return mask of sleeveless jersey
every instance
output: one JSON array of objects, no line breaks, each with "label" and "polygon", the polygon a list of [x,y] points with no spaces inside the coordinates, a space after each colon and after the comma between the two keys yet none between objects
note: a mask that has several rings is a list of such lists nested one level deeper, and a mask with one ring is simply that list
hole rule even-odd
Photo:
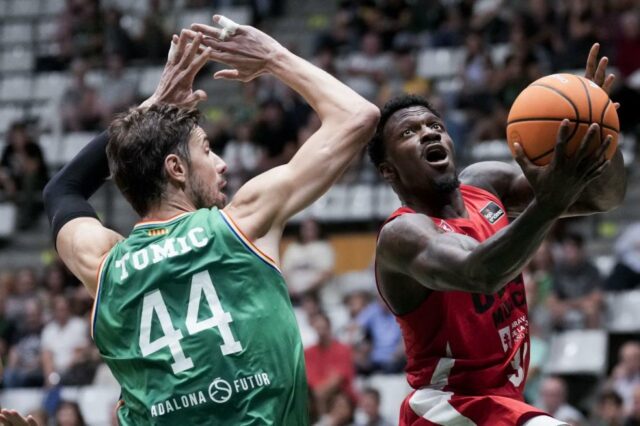
[{"label": "sleeveless jersey", "polygon": [[225,213],[214,208],[183,214],[168,221],[139,223],[128,238],[117,244],[106,257],[100,269],[92,328],[94,340],[104,360],[122,387],[122,404],[118,411],[119,425],[308,425],[307,392],[302,344],[284,280],[274,263],[251,244]]},{"label": "sleeveless jersey", "polygon": [[[459,291],[432,291],[421,305],[410,313],[396,317],[402,330],[407,356],[406,372],[409,383],[416,391],[405,400],[402,411],[413,409],[410,414],[401,414],[401,425],[441,424],[446,425],[516,425],[519,420],[542,412],[524,404],[522,394],[528,369],[530,348],[527,309],[523,279],[520,275],[495,294],[489,295]],[[460,189],[469,217],[452,219],[431,218],[442,231],[467,235],[481,242],[493,235],[509,223],[504,207],[498,198],[483,189],[461,184]],[[409,208],[403,206],[391,215],[388,222],[404,214],[416,213]],[[443,421],[426,422],[428,410]],[[408,421],[409,416],[419,418],[419,422]]]}]

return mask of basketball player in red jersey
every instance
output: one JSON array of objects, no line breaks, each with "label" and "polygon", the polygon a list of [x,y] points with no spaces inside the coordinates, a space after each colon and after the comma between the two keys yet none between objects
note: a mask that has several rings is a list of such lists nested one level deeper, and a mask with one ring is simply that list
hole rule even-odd
[{"label": "basketball player in red jersey", "polygon": [[[405,426],[512,426],[565,425],[526,403],[522,396],[530,354],[526,298],[521,272],[558,218],[571,215],[583,215],[610,210],[621,203],[626,189],[626,178],[620,151],[609,161],[603,154],[611,141],[607,139],[593,155],[586,148],[592,143],[599,143],[600,134],[598,124],[592,124],[577,153],[571,158],[566,158],[565,149],[570,127],[566,120],[560,126],[554,158],[548,166],[536,167],[518,150],[519,168],[500,162],[477,162],[457,174],[452,141],[439,115],[423,98],[407,96],[390,101],[383,109],[377,132],[369,146],[370,156],[386,181],[390,183],[404,205],[387,220],[380,232],[376,256],[376,275],[380,294],[395,314],[402,329],[408,360],[406,370],[409,382],[415,390],[405,400],[401,408],[400,425]],[[596,65],[599,45],[594,45],[589,55],[586,76],[608,91],[614,76],[605,77],[606,57]]]}]

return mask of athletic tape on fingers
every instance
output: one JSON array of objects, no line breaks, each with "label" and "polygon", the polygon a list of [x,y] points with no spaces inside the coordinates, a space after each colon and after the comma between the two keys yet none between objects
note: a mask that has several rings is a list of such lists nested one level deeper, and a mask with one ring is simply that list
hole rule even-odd
[{"label": "athletic tape on fingers", "polygon": [[172,41],[170,47],[168,54],[168,61],[173,61],[174,57],[175,58],[177,50],[177,44]]},{"label": "athletic tape on fingers", "polygon": [[221,40],[226,40],[228,36],[234,35],[239,27],[237,23],[230,19],[224,16],[220,16],[218,23],[222,28],[220,36]]}]

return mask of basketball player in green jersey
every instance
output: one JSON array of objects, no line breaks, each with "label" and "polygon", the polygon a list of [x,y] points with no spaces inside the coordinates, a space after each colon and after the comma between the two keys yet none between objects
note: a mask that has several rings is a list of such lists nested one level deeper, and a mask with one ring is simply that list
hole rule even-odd
[{"label": "basketball player in green jersey", "polygon": [[[109,133],[94,140],[49,183],[44,194],[60,257],[95,297],[92,326],[93,338],[103,358],[123,389],[118,418],[121,425],[307,425],[307,392],[302,345],[285,284],[278,267],[278,248],[286,221],[323,194],[365,146],[374,131],[379,115],[378,109],[330,75],[298,57],[259,30],[217,16],[213,18],[223,29],[195,24],[194,31],[183,30],[154,96],[142,107],[120,116],[110,126]],[[230,66],[214,77],[246,81],[268,72],[303,96],[320,117],[322,125],[300,148],[289,163],[257,176],[242,187],[227,205],[224,193],[226,164],[212,152],[204,131],[197,125],[198,113],[190,108],[205,96],[200,92],[191,93],[193,77],[209,58]],[[107,157],[114,181],[142,219],[126,239],[102,225],[86,200],[108,176]],[[56,380],[56,371],[47,376]]]}]

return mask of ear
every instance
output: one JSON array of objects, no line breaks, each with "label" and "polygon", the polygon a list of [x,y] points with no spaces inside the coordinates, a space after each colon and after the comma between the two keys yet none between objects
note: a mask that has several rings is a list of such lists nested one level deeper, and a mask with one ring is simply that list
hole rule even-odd
[{"label": "ear", "polygon": [[187,169],[186,165],[178,155],[174,154],[170,154],[165,157],[164,166],[164,170],[167,175],[169,182],[176,183],[184,184],[187,179]]},{"label": "ear", "polygon": [[380,164],[378,169],[384,180],[392,184],[395,180],[397,175],[396,173],[396,169],[391,165],[387,162],[385,161]]}]

